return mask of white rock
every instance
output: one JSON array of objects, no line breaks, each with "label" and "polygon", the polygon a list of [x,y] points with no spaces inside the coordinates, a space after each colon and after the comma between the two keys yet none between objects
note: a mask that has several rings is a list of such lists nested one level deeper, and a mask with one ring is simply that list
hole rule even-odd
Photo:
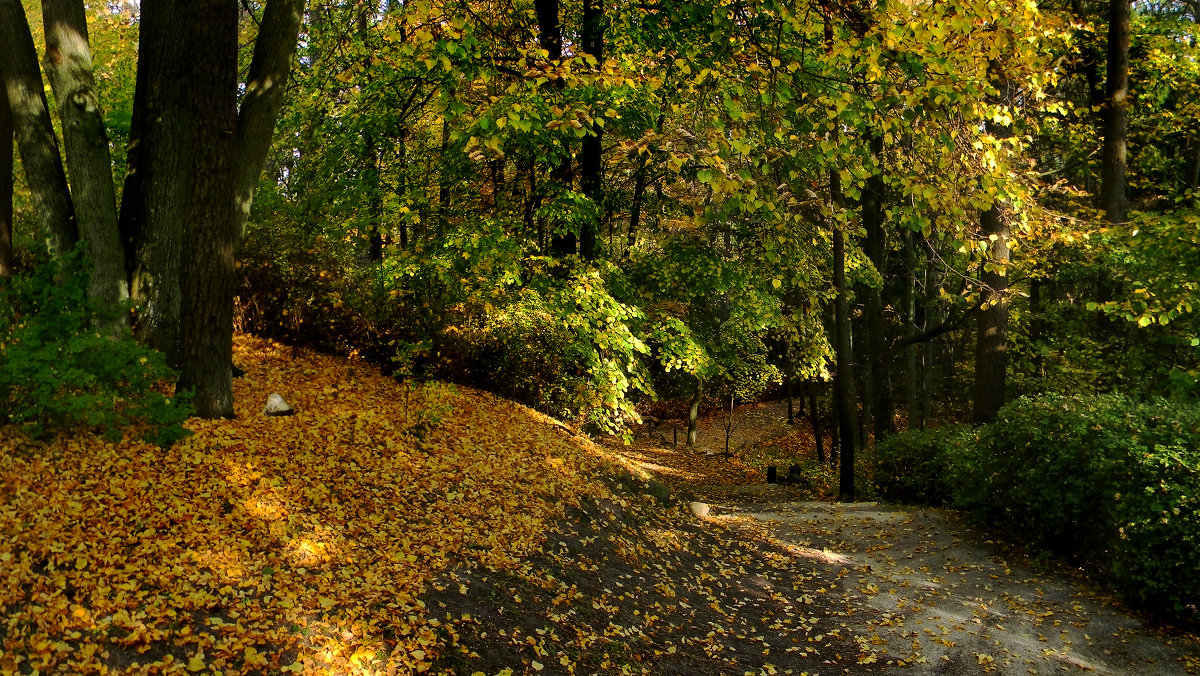
[{"label": "white rock", "polygon": [[293,407],[287,403],[279,393],[272,393],[269,397],[262,413],[267,416],[283,416],[292,415],[296,412]]},{"label": "white rock", "polygon": [[710,507],[707,503],[694,501],[689,503],[689,508],[693,515],[700,518],[708,517]]}]

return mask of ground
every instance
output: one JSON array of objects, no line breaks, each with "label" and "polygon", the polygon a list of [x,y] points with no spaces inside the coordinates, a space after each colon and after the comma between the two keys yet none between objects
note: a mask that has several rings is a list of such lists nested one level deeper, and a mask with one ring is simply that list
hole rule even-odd
[{"label": "ground", "polygon": [[[671,422],[641,429],[634,444],[591,439],[572,426],[484,392],[438,384],[399,383],[366,364],[238,336],[234,358],[247,374],[235,382],[236,419],[188,422],[192,435],[166,450],[132,437],[116,442],[78,433],[36,443],[13,427],[0,427],[0,675],[17,674],[499,674],[631,674],[679,675],[935,673],[1195,673],[1198,643],[1190,634],[1126,612],[1101,592],[1052,567],[1031,567],[1012,549],[991,541],[948,512],[810,500],[833,492],[823,472],[806,473],[804,488],[765,485],[761,461],[812,453],[812,441],[785,428],[779,403],[737,410],[729,460],[723,456],[725,415],[705,420],[698,449],[675,448]],[[297,408],[295,416],[263,417],[261,404],[275,391]]]},{"label": "ground", "polygon": [[1200,651],[1195,636],[1123,609],[1118,600],[1052,562],[1032,563],[1018,552],[979,533],[954,512],[863,503],[844,504],[807,500],[795,487],[765,484],[762,470],[742,463],[772,439],[797,433],[786,426],[786,406],[779,402],[738,409],[730,442],[736,457],[724,459],[727,415],[703,420],[696,450],[681,449],[682,421],[658,421],[644,427],[634,444],[606,446],[672,492],[667,510],[644,512],[633,506],[637,495],[662,487],[627,481],[631,504],[595,504],[567,516],[558,532],[522,574],[501,576],[453,570],[427,600],[437,612],[447,612],[446,655],[437,665],[447,673],[556,673],[745,674],[862,674],[886,671],[922,674],[1040,674],[1086,672],[1104,674],[1196,674]]}]

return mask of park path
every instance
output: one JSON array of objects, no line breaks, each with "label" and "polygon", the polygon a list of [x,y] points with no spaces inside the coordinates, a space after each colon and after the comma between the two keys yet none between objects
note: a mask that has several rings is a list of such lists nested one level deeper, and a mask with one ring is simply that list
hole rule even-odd
[{"label": "park path", "polygon": [[[1109,597],[1060,570],[1036,570],[1005,555],[1005,549],[968,525],[953,511],[862,503],[805,502],[789,487],[763,484],[751,469],[732,467],[716,454],[725,444],[721,417],[703,423],[696,452],[669,447],[670,437],[662,433],[632,452],[642,457],[644,466],[711,507],[709,518],[754,530],[798,555],[835,569],[839,586],[825,591],[843,597],[850,610],[844,620],[878,664],[905,664],[904,672],[926,674],[992,673],[1004,675],[1079,673],[1166,676],[1200,671],[1200,646],[1195,635],[1153,627]],[[745,422],[737,428],[731,447],[740,449],[783,433],[787,405],[776,401],[737,411]]]}]

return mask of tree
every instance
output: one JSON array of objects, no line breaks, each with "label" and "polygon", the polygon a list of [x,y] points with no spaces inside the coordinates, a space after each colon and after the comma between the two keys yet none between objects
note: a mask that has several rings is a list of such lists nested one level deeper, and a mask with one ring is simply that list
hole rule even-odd
[{"label": "tree", "polygon": [[50,0],[43,4],[47,47],[47,68],[63,122],[72,186],[68,189],[37,68],[32,36],[19,2],[0,2],[0,60],[5,61],[4,80],[25,170],[54,253],[66,253],[81,238],[74,217],[78,211],[83,241],[92,262],[91,297],[111,305],[124,297],[127,282],[139,306],[137,332],[145,342],[167,354],[171,362],[182,366],[180,387],[194,387],[197,414],[207,417],[232,416],[231,365],[233,260],[265,156],[294,50],[303,0],[275,0],[266,6],[240,116],[237,105],[238,6],[227,0],[209,0],[202,5],[168,1],[147,3],[141,8],[140,53],[126,181],[119,217],[116,211],[107,135],[93,83],[84,6],[81,0]]},{"label": "tree", "polygon": [[[89,264],[89,297],[107,307],[114,308],[129,296],[125,258],[117,227],[117,211],[108,138],[99,99],[95,91],[85,11],[81,0],[43,0],[42,5],[46,46],[45,68],[54,93],[62,126],[67,165],[71,176],[71,200]],[[129,316],[120,314],[118,324],[126,323]]]},{"label": "tree", "polygon": [[[11,278],[13,271],[13,245],[12,241],[14,181],[14,134],[12,112],[9,104],[6,86],[0,86],[0,279]],[[3,72],[4,66],[0,65],[0,85],[6,81]]]},{"label": "tree", "polygon": [[1124,223],[1126,214],[1126,164],[1129,98],[1129,57],[1131,26],[1131,0],[1109,0],[1109,23],[1104,135],[1102,166],[1102,180],[1099,198],[1100,205],[1109,223]]},{"label": "tree", "polygon": [[47,237],[51,251],[60,255],[72,251],[79,240],[79,233],[56,138],[49,113],[32,37],[22,4],[17,0],[0,0],[0,63],[6,64],[0,72],[4,76],[8,102],[11,110],[17,144],[33,198],[34,208]]}]

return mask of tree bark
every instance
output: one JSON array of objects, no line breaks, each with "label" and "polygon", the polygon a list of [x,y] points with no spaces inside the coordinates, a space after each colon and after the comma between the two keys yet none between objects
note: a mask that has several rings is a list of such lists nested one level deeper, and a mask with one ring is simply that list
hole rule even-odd
[{"label": "tree bark", "polygon": [[[42,5],[46,44],[45,68],[54,93],[62,126],[67,165],[70,171],[71,194],[78,226],[90,267],[88,296],[105,307],[114,309],[129,296],[124,253],[119,237],[117,209],[108,137],[99,100],[95,90],[85,12],[82,0],[43,0]],[[116,314],[116,328],[128,324],[128,314]]]},{"label": "tree bark", "polygon": [[1104,140],[1102,162],[1102,182],[1099,202],[1108,222],[1114,224],[1124,222],[1127,208],[1126,165],[1129,92],[1129,55],[1131,24],[1131,0],[1110,0],[1109,13],[1108,54]]},{"label": "tree bark", "polygon": [[[833,253],[833,274],[836,293],[834,323],[836,365],[834,384],[834,396],[836,403],[838,435],[841,446],[838,454],[840,466],[839,489],[839,501],[852,502],[855,496],[854,479],[855,447],[855,413],[853,401],[853,379],[848,291],[846,279],[845,235],[835,216],[832,225]],[[830,177],[832,202],[835,212],[841,201],[840,178],[836,171],[830,171]]]},{"label": "tree bark", "polygon": [[13,273],[12,227],[13,223],[14,152],[15,146],[12,113],[8,102],[2,63],[0,66],[0,279],[10,279]]},{"label": "tree bark", "polygon": [[1008,280],[1005,269],[1009,260],[1008,230],[1007,219],[1002,216],[1000,206],[995,204],[981,215],[981,230],[984,237],[996,236],[988,248],[988,258],[981,278],[983,307],[978,317],[975,363],[973,422],[980,424],[993,422],[1004,401],[1006,392],[1008,315]]},{"label": "tree bark", "polygon": [[816,448],[817,459],[820,464],[824,465],[826,461],[824,441],[822,433],[818,408],[818,386],[816,381],[810,381],[808,385],[809,407],[809,415]]},{"label": "tree bark", "polygon": [[238,5],[227,0],[195,0],[190,4],[189,79],[189,101],[194,117],[192,127],[192,178],[188,199],[181,315],[181,389],[194,388],[196,415],[206,418],[228,418],[234,416],[231,372],[232,356],[235,227],[234,210],[236,149],[235,138],[238,126],[237,95]]},{"label": "tree bark", "polygon": [[47,236],[51,253],[61,256],[73,250],[80,239],[68,186],[48,108],[34,44],[22,3],[17,0],[0,0],[0,64],[5,64],[2,73],[15,131],[16,142],[32,196],[33,208]]},{"label": "tree bark", "polygon": [[[535,0],[534,4],[538,23],[539,36],[539,44],[547,53],[547,60],[554,64],[562,60],[563,43],[559,0]],[[563,257],[576,254],[578,247],[577,235],[573,230],[560,231],[561,224],[551,225],[553,231],[550,238],[550,250],[556,256]],[[574,179],[571,157],[569,149],[553,171],[553,177],[558,184],[557,190],[570,192]],[[553,87],[561,88],[564,84],[556,77],[553,81]]]},{"label": "tree bark", "polygon": [[[594,261],[599,253],[598,241],[601,209],[603,198],[603,164],[602,151],[603,129],[598,123],[593,122],[590,134],[582,138],[580,156],[580,188],[584,195],[590,199],[594,206],[594,214],[587,219],[580,234],[580,253],[585,260]],[[596,59],[596,69],[600,68],[604,61],[604,6],[600,0],[584,0],[581,37],[583,50]]]},{"label": "tree bark", "polygon": [[254,195],[271,142],[279,111],[283,102],[305,4],[304,0],[271,0],[266,4],[246,83],[246,87],[238,117],[237,140],[235,232],[237,237],[235,251],[239,250],[250,214]]},{"label": "tree bark", "polygon": [[159,0],[142,5],[137,76],[127,173],[118,221],[130,272],[130,294],[136,303],[135,336],[142,342],[164,353],[172,366],[180,365],[178,348],[181,295],[181,268],[190,171],[190,137],[191,113],[186,93],[188,5],[180,0]]},{"label": "tree bark", "polygon": [[703,396],[704,382],[702,378],[696,376],[696,382],[688,412],[688,426],[687,433],[686,448],[690,450],[694,450],[698,434],[698,418],[700,406]]},{"label": "tree bark", "polygon": [[[894,403],[890,379],[891,356],[886,347],[885,326],[883,308],[883,287],[869,289],[866,294],[865,323],[869,371],[869,389],[874,433],[876,443],[895,431],[894,418]],[[867,255],[880,276],[886,279],[886,244],[883,226],[884,210],[883,201],[885,189],[882,174],[881,156],[883,151],[883,136],[873,133],[868,136],[868,144],[872,157],[876,159],[876,170],[867,181],[861,198],[862,219],[866,233],[865,246]]]}]

